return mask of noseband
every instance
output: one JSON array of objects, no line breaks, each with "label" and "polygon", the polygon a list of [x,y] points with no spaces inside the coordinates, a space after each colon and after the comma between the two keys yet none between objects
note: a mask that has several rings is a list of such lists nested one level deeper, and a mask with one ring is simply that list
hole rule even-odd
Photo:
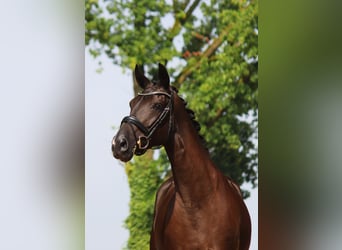
[{"label": "noseband", "polygon": [[153,122],[151,126],[147,127],[140,122],[135,116],[130,115],[123,118],[121,125],[124,123],[134,124],[145,136],[139,136],[138,140],[136,141],[136,145],[133,150],[133,153],[137,155],[141,155],[145,153],[149,145],[151,139],[153,135],[157,129],[164,121],[168,114],[170,114],[169,119],[168,138],[170,134],[173,126],[172,112],[173,106],[173,90],[171,90],[171,94],[165,92],[159,91],[152,92],[148,93],[140,93],[137,95],[142,96],[163,95],[168,97],[169,101],[165,108],[160,114],[157,119]]}]

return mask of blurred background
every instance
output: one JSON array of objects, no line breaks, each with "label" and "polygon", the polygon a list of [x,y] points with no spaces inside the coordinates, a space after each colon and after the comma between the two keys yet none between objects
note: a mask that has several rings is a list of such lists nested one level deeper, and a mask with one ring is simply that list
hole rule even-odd
[{"label": "blurred background", "polygon": [[[1,54],[0,99],[1,121],[0,195],[2,199],[0,209],[0,249],[85,249],[85,239],[84,201],[85,129],[84,40],[84,1],[48,1],[30,0],[13,2],[2,2],[2,12],[0,25],[2,32],[0,50]],[[259,204],[259,249],[340,249],[342,226],[340,213],[342,205],[340,196],[341,184],[341,96],[341,42],[340,15],[341,3],[334,1],[289,1],[283,2],[263,1],[260,5],[260,18],[258,35],[260,95],[258,99],[260,111],[259,127],[258,158],[259,172],[258,176]],[[112,167],[121,170],[107,178],[127,183],[123,166],[116,168],[113,163]],[[117,120],[109,120],[105,137],[111,137],[114,132],[109,126],[115,126]],[[116,223],[119,218],[108,218]]]},{"label": "blurred background", "polygon": [[0,176],[0,249],[84,249],[84,167],[85,161],[84,144],[84,1],[29,1],[1,1],[0,27],[1,31],[0,54],[1,67],[0,86],[1,139]]},{"label": "blurred background", "polygon": [[338,23],[341,23],[341,3],[334,1],[304,1],[283,2],[263,1],[260,7],[260,37],[259,41],[260,61],[260,94],[259,103],[260,111],[259,134],[259,163],[260,167],[259,188],[260,193],[259,202],[260,211],[259,216],[260,226],[259,249],[340,249],[342,244],[342,223],[340,214],[341,208],[341,193],[342,162],[341,155],[342,143],[341,136],[342,118],[341,114],[342,96],[342,49],[341,45],[342,35]]}]

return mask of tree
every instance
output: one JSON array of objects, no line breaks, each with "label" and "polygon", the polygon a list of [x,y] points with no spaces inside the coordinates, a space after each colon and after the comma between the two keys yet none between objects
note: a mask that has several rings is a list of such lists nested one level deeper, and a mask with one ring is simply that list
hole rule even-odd
[{"label": "tree", "polygon": [[[87,0],[85,14],[85,41],[90,53],[95,57],[103,53],[124,69],[133,69],[136,64],[142,65],[141,69],[151,78],[156,75],[158,61],[167,65],[173,84],[188,102],[188,106],[195,111],[198,120],[202,127],[201,134],[205,137],[208,149],[214,162],[225,174],[231,176],[238,184],[251,183],[254,188],[257,184],[257,148],[253,141],[257,132],[258,60],[258,2],[253,0],[209,1],[190,0],[156,1],[149,0],[111,1],[100,2],[95,0]],[[161,151],[156,154],[150,153],[141,158],[136,158],[126,166],[131,191],[130,214],[125,224],[131,231],[127,249],[146,249],[148,245],[149,232],[152,221],[154,194],[160,184],[169,173],[170,168],[165,153]],[[248,197],[248,191],[244,189],[244,196]],[[135,93],[139,87],[134,85]]]}]

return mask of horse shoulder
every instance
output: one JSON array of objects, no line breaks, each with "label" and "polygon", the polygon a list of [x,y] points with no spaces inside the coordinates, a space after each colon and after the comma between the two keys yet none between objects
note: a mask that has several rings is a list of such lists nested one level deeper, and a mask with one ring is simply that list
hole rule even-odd
[{"label": "horse shoulder", "polygon": [[236,204],[239,204],[240,208],[240,231],[239,235],[240,239],[239,238],[240,244],[240,249],[249,249],[250,242],[251,236],[251,219],[247,208],[246,205],[243,200],[243,196],[240,188],[238,184],[234,182],[231,178],[227,177],[226,176],[226,180],[228,185],[232,191],[233,189],[235,194],[236,192],[236,196],[239,202],[236,202]]},{"label": "horse shoulder", "polygon": [[233,188],[240,196],[242,199],[242,193],[240,188],[238,184],[233,181],[230,177],[225,176],[225,178],[229,186]]},{"label": "horse shoulder", "polygon": [[172,209],[170,207],[170,202],[173,196],[174,192],[174,181],[172,177],[168,178],[159,188],[157,192],[156,197],[154,209],[154,214],[152,232],[151,231],[150,248],[151,250],[160,249],[156,246],[160,246],[162,238],[163,237],[159,234],[164,231],[163,228],[169,217],[168,215]]},{"label": "horse shoulder", "polygon": [[174,181],[172,177],[171,177],[165,181],[160,187],[157,192],[156,197],[154,211],[154,229],[156,226],[157,221],[161,218],[165,218],[166,215],[170,209],[170,202],[173,196],[174,192]]},{"label": "horse shoulder", "polygon": [[173,177],[171,177],[165,181],[159,188],[156,195],[156,200],[155,204],[157,207],[160,203],[162,199],[163,200],[169,196],[168,193],[172,193],[170,191],[174,190],[174,182]]}]

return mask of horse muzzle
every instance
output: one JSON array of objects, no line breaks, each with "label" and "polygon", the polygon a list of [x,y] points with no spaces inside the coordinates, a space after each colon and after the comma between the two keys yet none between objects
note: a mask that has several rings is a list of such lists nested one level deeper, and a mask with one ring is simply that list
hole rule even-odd
[{"label": "horse muzzle", "polygon": [[135,145],[131,146],[129,142],[129,139],[125,137],[125,136],[121,134],[122,135],[117,135],[113,138],[112,143],[112,150],[113,156],[117,159],[122,160],[120,161],[126,162],[130,160],[133,156],[134,148],[135,150]]}]

